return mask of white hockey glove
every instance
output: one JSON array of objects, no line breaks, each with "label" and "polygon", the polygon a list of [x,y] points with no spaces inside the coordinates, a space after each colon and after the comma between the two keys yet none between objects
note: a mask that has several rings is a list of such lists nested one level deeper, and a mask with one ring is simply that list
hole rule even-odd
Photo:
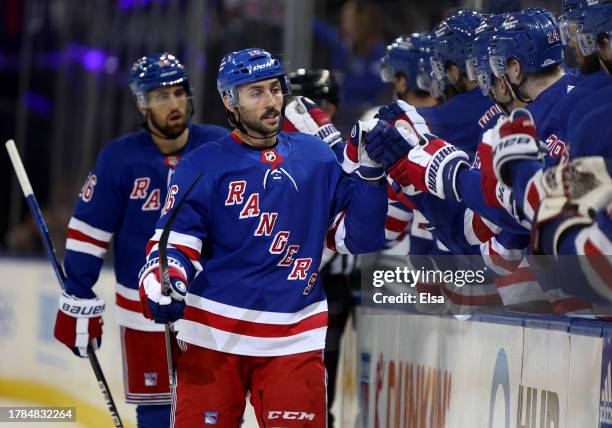
[{"label": "white hockey glove", "polygon": [[493,151],[492,155],[493,167],[497,179],[506,185],[511,187],[510,176],[511,176],[509,168],[513,162],[521,160],[530,160],[543,161],[546,152],[544,146],[537,140],[535,124],[530,112],[525,109],[520,108],[512,111],[509,117],[501,117],[498,121],[492,133],[492,143]]},{"label": "white hockey glove", "polygon": [[341,133],[336,129],[328,115],[309,98],[301,96],[297,96],[286,105],[285,110],[285,122],[283,127],[286,132],[300,132],[318,137],[324,141],[331,147],[342,141]]}]

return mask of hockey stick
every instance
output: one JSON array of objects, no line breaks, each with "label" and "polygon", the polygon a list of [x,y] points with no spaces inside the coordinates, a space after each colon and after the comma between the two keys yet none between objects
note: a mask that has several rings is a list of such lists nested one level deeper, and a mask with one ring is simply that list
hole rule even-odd
[{"label": "hockey stick", "polygon": [[[163,230],[158,244],[159,271],[162,282],[162,293],[165,295],[169,294],[171,287],[170,277],[168,269],[167,252],[168,241],[172,226],[175,220],[180,207],[201,177],[203,173],[202,171],[194,180],[174,209],[169,218]],[[169,384],[173,394],[175,386],[174,379],[174,365],[171,346],[171,323],[165,323],[165,335],[166,351],[168,370]]]},{"label": "hockey stick", "polygon": [[[5,144],[6,148],[20,185],[29,207],[32,215],[36,223],[48,257],[52,265],[61,288],[65,291],[65,283],[66,277],[62,267],[59,262],[46,225],[23,164],[16,147],[14,140],[10,139]],[[114,426],[118,428],[124,428],[111,394],[110,389],[104,375],[94,350],[89,344],[87,350],[88,357],[109,411],[113,420]]]}]

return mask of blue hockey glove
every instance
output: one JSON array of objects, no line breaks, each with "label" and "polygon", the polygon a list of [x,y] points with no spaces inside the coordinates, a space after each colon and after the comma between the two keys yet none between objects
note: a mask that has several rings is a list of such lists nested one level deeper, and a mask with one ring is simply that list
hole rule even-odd
[{"label": "blue hockey glove", "polygon": [[141,308],[145,317],[153,320],[157,323],[167,323],[176,321],[183,317],[184,310],[186,305],[184,300],[187,293],[187,282],[185,270],[179,261],[171,258],[168,259],[168,270],[170,277],[170,289],[165,294],[162,287],[159,270],[159,259],[155,258],[148,262],[141,270],[139,277],[139,292],[141,303]]}]

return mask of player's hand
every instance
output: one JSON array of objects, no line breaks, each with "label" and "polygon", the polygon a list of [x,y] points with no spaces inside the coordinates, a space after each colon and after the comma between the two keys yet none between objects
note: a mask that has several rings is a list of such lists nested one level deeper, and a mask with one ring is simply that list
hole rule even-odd
[{"label": "player's hand", "polygon": [[59,309],[57,313],[54,331],[54,337],[68,347],[76,355],[83,358],[87,357],[87,349],[90,344],[93,349],[97,349],[101,346],[103,321],[102,314],[105,308],[105,304],[103,300],[97,297],[89,299],[81,299],[64,293],[60,296],[59,303]]},{"label": "player's hand", "polygon": [[382,106],[378,111],[374,118],[383,120],[391,125],[403,128],[410,128],[419,136],[432,133],[427,124],[424,118],[420,115],[415,107],[401,100],[399,100],[386,106]]},{"label": "player's hand", "polygon": [[506,185],[511,186],[510,174],[513,163],[522,160],[532,160],[543,161],[545,154],[545,150],[538,140],[536,134],[536,130],[534,122],[530,112],[522,107],[513,111],[508,118],[503,117],[499,119],[493,130],[492,137],[492,162],[496,177]]},{"label": "player's hand", "polygon": [[318,106],[313,101],[306,97],[302,96],[297,96],[286,105],[285,110],[285,119],[283,129],[288,132],[300,132],[316,136],[326,142],[331,148],[342,141],[341,133],[335,127],[331,121],[330,117]]},{"label": "player's hand", "polygon": [[365,138],[365,147],[367,152],[370,157],[383,166],[383,168],[387,171],[397,162],[406,156],[412,147],[416,146],[419,141],[419,136],[415,134],[411,128],[390,126],[385,122],[380,119],[374,128],[368,132]]},{"label": "player's hand", "polygon": [[457,175],[461,168],[469,168],[468,155],[463,151],[432,135],[424,134],[420,143],[409,151],[407,157],[396,163],[389,171],[390,176],[404,187],[412,185],[418,190],[431,193],[442,199],[453,199],[457,201],[461,200],[456,184]]},{"label": "player's hand", "polygon": [[381,164],[370,158],[365,147],[367,133],[374,129],[379,122],[376,118],[368,121],[357,121],[351,130],[351,134],[346,143],[342,165],[343,170],[349,174],[355,173],[364,180],[371,181],[379,181],[385,177],[385,171]]},{"label": "player's hand", "polygon": [[141,304],[141,308],[145,317],[153,320],[157,323],[171,323],[183,317],[184,310],[186,305],[184,301],[187,293],[187,281],[185,271],[179,261],[171,258],[168,259],[168,271],[170,278],[170,290],[163,290],[162,282],[160,279],[159,264],[159,260],[156,258],[148,262],[141,270],[139,277],[139,292]]}]

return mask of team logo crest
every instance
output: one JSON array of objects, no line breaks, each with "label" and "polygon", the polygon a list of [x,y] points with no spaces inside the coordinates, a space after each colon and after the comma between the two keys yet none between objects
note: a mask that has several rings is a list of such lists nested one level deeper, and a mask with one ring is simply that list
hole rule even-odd
[{"label": "team logo crest", "polygon": [[275,169],[283,162],[283,158],[273,149],[267,149],[269,150],[264,150],[261,155],[261,162],[269,165],[273,168],[271,169]]},{"label": "team logo crest", "polygon": [[168,166],[172,168],[175,168],[180,159],[180,156],[174,155],[170,156],[167,156],[164,160],[164,165]]}]

